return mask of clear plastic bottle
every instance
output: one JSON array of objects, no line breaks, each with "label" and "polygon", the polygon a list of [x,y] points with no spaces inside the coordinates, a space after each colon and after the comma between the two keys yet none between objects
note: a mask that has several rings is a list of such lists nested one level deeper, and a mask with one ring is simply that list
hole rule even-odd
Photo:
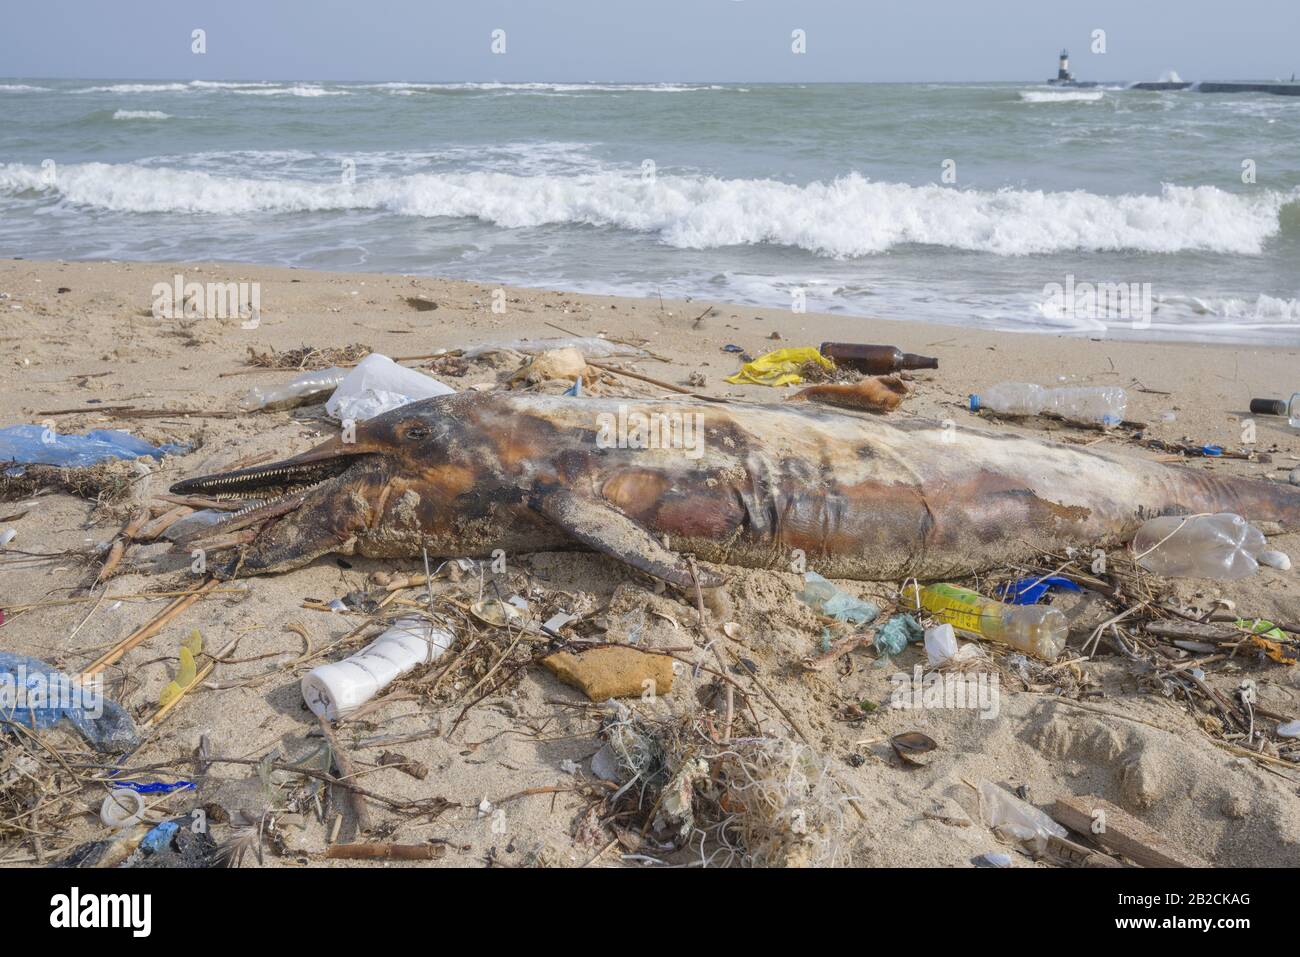
[{"label": "clear plastic bottle", "polygon": [[253,387],[239,403],[241,411],[279,411],[327,399],[347,375],[349,370],[335,367],[325,369],[307,372],[283,385],[264,390],[260,387]]},{"label": "clear plastic bottle", "polygon": [[1112,427],[1123,421],[1127,404],[1127,396],[1122,388],[1113,386],[1045,388],[1031,383],[1001,383],[982,393],[970,395],[970,410],[975,411],[985,409],[1010,415],[1034,415],[1049,412],[1071,421]]},{"label": "clear plastic bottle", "polygon": [[1048,661],[1054,660],[1064,648],[1068,635],[1068,621],[1061,611],[1050,606],[1032,605],[1008,605],[985,597],[972,590],[949,584],[935,584],[922,587],[912,583],[904,591],[904,600],[917,610],[924,610],[938,621],[952,625],[956,630],[1001,643]]},{"label": "clear plastic bottle", "polygon": [[1258,569],[1257,556],[1266,549],[1266,540],[1261,532],[1234,513],[1221,513],[1213,515],[1160,517],[1144,523],[1133,538],[1132,547],[1139,565],[1153,573],[1166,576],[1234,580],[1252,576]]}]

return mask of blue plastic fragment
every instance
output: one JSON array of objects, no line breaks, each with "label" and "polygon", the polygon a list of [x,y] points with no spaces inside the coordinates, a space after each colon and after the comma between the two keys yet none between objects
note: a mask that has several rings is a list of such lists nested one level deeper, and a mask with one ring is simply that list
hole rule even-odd
[{"label": "blue plastic fragment", "polygon": [[132,459],[147,455],[157,459],[164,455],[187,452],[189,447],[171,444],[156,447],[146,441],[121,430],[92,430],[85,435],[63,434],[37,425],[17,425],[0,429],[0,463],[12,463],[16,466],[29,465],[47,465],[63,467],[86,467],[111,459]]},{"label": "blue plastic fragment", "polygon": [[170,846],[172,841],[179,829],[179,825],[175,820],[160,823],[146,834],[139,844],[139,848],[151,854],[155,854],[165,850]]},{"label": "blue plastic fragment", "polygon": [[1200,450],[1202,454],[1208,457],[1215,457],[1223,455],[1223,448],[1216,445],[1204,445]]},{"label": "blue plastic fragment", "polygon": [[1042,578],[1025,578],[1007,583],[998,589],[998,594],[1003,602],[1019,605],[1037,604],[1049,590],[1057,587],[1077,592],[1082,590],[1078,584],[1069,579],[1059,576],[1049,576]]},{"label": "blue plastic fragment", "polygon": [[143,783],[137,782],[112,782],[115,788],[129,789],[141,795],[168,794],[182,790],[196,789],[195,783],[191,781],[181,780],[172,783],[158,782]]},{"label": "blue plastic fragment", "polygon": [[581,397],[582,393],[582,379],[580,375],[576,379],[572,387],[565,391],[562,395],[574,397]]}]

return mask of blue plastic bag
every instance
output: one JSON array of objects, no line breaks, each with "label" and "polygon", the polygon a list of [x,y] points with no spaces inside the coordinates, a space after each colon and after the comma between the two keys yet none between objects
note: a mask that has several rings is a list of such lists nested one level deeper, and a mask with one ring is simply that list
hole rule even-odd
[{"label": "blue plastic bag", "polygon": [[164,455],[188,451],[188,447],[171,444],[155,447],[148,442],[121,430],[93,430],[84,435],[63,434],[37,425],[19,425],[0,429],[0,464],[11,463],[18,465],[47,465],[63,467],[85,467],[110,459],[133,459],[143,455],[159,459]]},{"label": "blue plastic bag", "polygon": [[1040,578],[1025,578],[1007,583],[998,589],[998,596],[1003,602],[1018,605],[1037,604],[1053,587],[1077,592],[1082,590],[1080,586],[1070,579],[1059,576],[1049,576]]},{"label": "blue plastic bag", "polygon": [[925,630],[913,616],[906,614],[895,614],[876,632],[873,643],[883,657],[894,657],[901,653],[908,643],[923,641]]},{"label": "blue plastic bag", "polygon": [[[37,731],[51,728],[65,721],[76,729],[98,752],[132,751],[138,744],[138,737],[131,717],[121,706],[101,696],[94,684],[79,685],[68,676],[39,659],[0,651],[0,719]],[[0,731],[16,733],[4,724],[0,724]]]}]

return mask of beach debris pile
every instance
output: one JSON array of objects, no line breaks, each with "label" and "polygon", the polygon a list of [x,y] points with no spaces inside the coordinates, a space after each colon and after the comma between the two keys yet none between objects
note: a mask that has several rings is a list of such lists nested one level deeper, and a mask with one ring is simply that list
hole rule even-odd
[{"label": "beach debris pile", "polygon": [[[870,820],[857,771],[870,761],[888,774],[925,774],[947,755],[941,720],[899,731],[884,717],[897,703],[852,693],[860,678],[892,668],[930,682],[996,675],[1003,690],[1094,708],[1123,682],[1156,706],[1186,714],[1207,740],[1236,759],[1291,776],[1300,768],[1300,720],[1272,700],[1261,701],[1256,682],[1300,670],[1300,626],[1221,597],[1215,586],[1290,568],[1290,559],[1236,514],[1153,517],[1125,547],[1095,554],[1067,548],[962,581],[838,583],[806,569],[704,588],[707,569],[691,561],[692,582],[683,588],[624,569],[604,592],[566,582],[560,562],[479,560],[335,562],[346,588],[301,599],[304,620],[283,622],[291,650],[239,660],[237,631],[209,641],[191,624],[210,602],[245,603],[261,583],[164,580],[166,606],[78,671],[0,652],[0,690],[36,672],[67,693],[155,638],[169,680],[156,700],[134,707],[109,700],[93,723],[66,709],[0,701],[0,859],[25,852],[33,863],[73,866],[248,866],[282,860],[463,861],[468,846],[427,830],[458,815],[493,828],[511,802],[561,794],[578,803],[571,834],[593,861],[650,866],[833,866],[854,861]],[[395,360],[359,346],[250,355],[251,366],[301,373],[281,384],[250,390],[236,412],[260,423],[282,413],[317,415],[322,427],[369,418],[419,398],[467,389],[568,395],[694,393],[704,378],[675,386],[618,360],[646,361],[646,343],[568,336],[490,344]],[[950,827],[981,828],[992,848],[972,858],[976,866],[1198,866],[1205,862],[1102,794],[1079,793],[1047,804],[998,780],[968,781],[977,812],[947,808],[920,815]],[[747,358],[727,383],[802,388],[787,398],[875,414],[894,413],[921,384],[912,374],[938,362],[889,346],[826,343]],[[127,571],[177,572],[162,559],[219,520],[237,545],[275,516],[234,497],[164,494],[134,500],[118,535],[83,559],[95,568],[92,589]],[[469,740],[466,725],[488,708],[512,719],[502,735],[540,742],[579,740],[587,753],[561,761],[562,783],[500,795],[448,800],[438,768],[406,753],[435,738],[475,756],[492,740]],[[171,717],[204,695],[266,694],[286,688],[302,699],[302,728],[259,753],[214,752],[205,734],[193,755],[158,748]],[[1073,427],[1130,428],[1124,389],[989,389],[969,400],[972,413],[1057,419]],[[181,445],[152,445],[121,431],[84,437],[152,457],[185,454]],[[93,841],[52,838],[58,823],[81,819],[101,829]],[[547,716],[523,715],[524,679],[542,682]],[[213,800],[215,768],[238,771],[238,799]],[[419,783],[418,797],[397,796],[386,773]],[[397,705],[416,730],[386,728]],[[8,615],[40,613],[43,603],[7,606]],[[65,474],[100,464],[48,463]],[[1091,827],[1100,809],[1109,821],[1103,833]]]}]

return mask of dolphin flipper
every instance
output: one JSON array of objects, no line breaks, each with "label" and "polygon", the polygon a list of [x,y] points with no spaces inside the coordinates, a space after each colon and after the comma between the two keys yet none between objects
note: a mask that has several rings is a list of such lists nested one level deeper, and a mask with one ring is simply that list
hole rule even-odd
[{"label": "dolphin flipper", "polygon": [[[540,494],[531,503],[533,508],[580,543],[661,580],[686,588],[692,587],[696,580],[688,564],[654,538],[646,529],[606,502],[582,496],[566,488],[554,488]],[[697,568],[698,584],[707,589],[723,584],[721,576],[702,568]]]}]

